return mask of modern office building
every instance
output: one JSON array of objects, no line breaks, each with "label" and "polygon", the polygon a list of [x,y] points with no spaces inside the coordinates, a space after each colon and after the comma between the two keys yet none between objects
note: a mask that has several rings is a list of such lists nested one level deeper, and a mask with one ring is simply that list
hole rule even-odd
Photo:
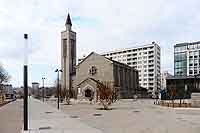
[{"label": "modern office building", "polygon": [[176,44],[174,47],[174,75],[177,76],[193,76],[199,74],[200,74],[200,41],[199,42],[185,43]]},{"label": "modern office building", "polygon": [[153,93],[159,89],[160,89],[160,49],[159,45],[154,42],[151,43],[151,44],[130,48],[122,49],[104,53],[102,55],[107,57],[111,59],[128,65],[135,68],[139,71],[139,80],[140,86],[145,88],[149,90],[147,91]]}]

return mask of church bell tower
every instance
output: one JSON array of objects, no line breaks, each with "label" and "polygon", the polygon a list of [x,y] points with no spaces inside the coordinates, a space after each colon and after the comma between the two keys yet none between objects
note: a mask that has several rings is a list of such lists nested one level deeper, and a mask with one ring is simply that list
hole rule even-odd
[{"label": "church bell tower", "polygon": [[[65,25],[66,29],[65,31],[61,32],[61,67],[63,72],[62,73],[61,81],[62,83],[61,88],[65,90],[69,90],[70,94],[72,91],[72,81],[74,76],[75,78],[76,72],[75,68],[76,64],[76,32],[72,31],[72,24],[71,19],[69,14],[68,14]],[[70,95],[72,97],[71,93]]]}]

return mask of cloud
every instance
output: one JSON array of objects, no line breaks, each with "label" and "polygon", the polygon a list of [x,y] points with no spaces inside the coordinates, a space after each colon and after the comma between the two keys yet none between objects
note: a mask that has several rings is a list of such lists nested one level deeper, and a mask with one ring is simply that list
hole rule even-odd
[{"label": "cloud", "polygon": [[[181,2],[177,0],[156,0],[152,1],[140,0],[100,0],[78,0],[74,1],[66,0],[59,0],[55,1],[51,0],[19,0],[15,1],[1,0],[0,3],[0,55],[1,61],[7,67],[13,78],[11,82],[18,86],[22,81],[22,76],[20,73],[22,67],[17,64],[23,64],[23,34],[28,32],[30,37],[29,44],[29,56],[31,68],[38,75],[34,74],[31,78],[33,80],[39,80],[43,73],[51,73],[52,69],[50,68],[59,67],[60,63],[60,32],[66,29],[64,25],[67,13],[70,12],[72,18],[73,30],[77,32],[77,47],[78,57],[79,57],[92,51],[95,51],[99,53],[120,48],[132,47],[136,45],[143,45],[155,41],[161,45],[161,70],[168,70],[173,73],[173,45],[180,42],[197,41],[199,38],[198,34],[199,34],[198,28],[200,25],[200,18],[198,14],[200,3],[198,0],[182,0]],[[55,80],[55,76],[49,75],[49,85]]]}]

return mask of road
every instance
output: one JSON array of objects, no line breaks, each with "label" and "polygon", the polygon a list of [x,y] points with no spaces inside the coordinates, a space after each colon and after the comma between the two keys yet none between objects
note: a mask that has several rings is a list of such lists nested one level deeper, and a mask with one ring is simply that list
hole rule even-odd
[{"label": "road", "polygon": [[21,129],[23,125],[23,102],[22,100],[18,100],[8,104],[1,107],[0,108],[0,133],[21,133]]}]

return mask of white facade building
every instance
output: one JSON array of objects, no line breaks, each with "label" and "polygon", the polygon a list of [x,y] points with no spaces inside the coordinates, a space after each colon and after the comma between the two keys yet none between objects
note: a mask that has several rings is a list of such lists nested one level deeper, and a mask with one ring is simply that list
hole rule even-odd
[{"label": "white facade building", "polygon": [[139,73],[139,82],[140,86],[148,89],[148,92],[152,92],[154,95],[154,92],[158,89],[160,89],[160,49],[159,45],[154,42],[153,42],[150,44],[144,45],[131,48],[122,49],[108,52],[101,54],[113,60],[120,61],[118,62],[124,63],[137,69],[138,69]]}]

